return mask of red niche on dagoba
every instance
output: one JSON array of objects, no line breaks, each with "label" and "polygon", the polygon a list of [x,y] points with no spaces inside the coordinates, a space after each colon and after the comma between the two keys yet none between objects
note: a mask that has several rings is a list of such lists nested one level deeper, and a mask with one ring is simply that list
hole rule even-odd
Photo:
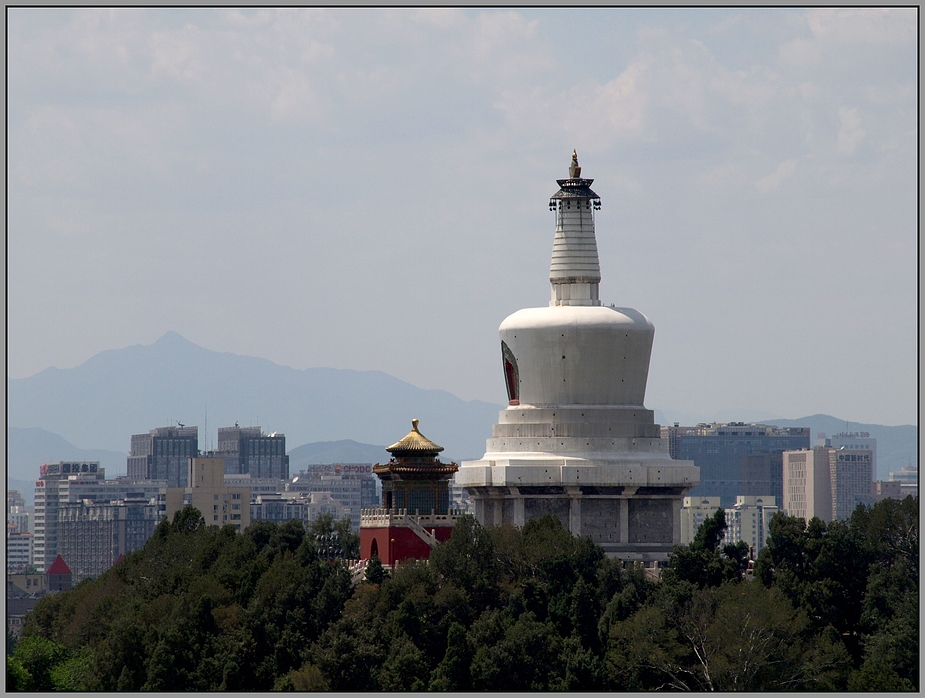
[{"label": "red niche on dagoba", "polygon": [[387,464],[376,464],[372,471],[382,480],[382,506],[377,509],[366,509],[362,511],[360,532],[361,557],[364,561],[376,556],[387,567],[406,559],[428,559],[432,545],[449,539],[459,513],[451,510],[448,481],[459,468],[455,461],[445,465],[435,457],[443,448],[426,438],[418,429],[418,419],[412,419],[412,430],[403,439],[385,449],[393,456]]}]

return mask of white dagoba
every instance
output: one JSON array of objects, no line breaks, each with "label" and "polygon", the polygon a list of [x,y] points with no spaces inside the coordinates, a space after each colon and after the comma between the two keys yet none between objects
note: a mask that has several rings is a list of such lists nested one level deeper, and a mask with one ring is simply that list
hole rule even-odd
[{"label": "white dagoba", "polygon": [[664,561],[674,545],[680,544],[680,509],[684,494],[699,483],[699,469],[690,461],[671,460],[652,411],[643,406],[654,331],[653,323],[635,309],[602,306],[599,297],[600,270],[592,211],[600,209],[600,198],[589,188],[593,180],[583,178],[574,151],[568,179],[556,180],[561,188],[549,201],[557,220],[550,272],[551,298],[548,307],[523,309],[505,318],[499,329],[509,406],[501,411],[482,460],[462,462],[455,481],[466,489],[475,503],[475,515],[483,525],[520,524],[552,512],[573,534],[589,536],[610,554],[627,560]]}]

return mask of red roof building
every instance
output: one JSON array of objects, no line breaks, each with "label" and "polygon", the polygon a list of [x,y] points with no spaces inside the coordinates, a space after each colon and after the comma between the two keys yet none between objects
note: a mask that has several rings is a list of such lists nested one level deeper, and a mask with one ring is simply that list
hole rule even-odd
[{"label": "red roof building", "polygon": [[46,573],[48,581],[47,587],[50,592],[64,591],[72,589],[72,574],[71,570],[59,553]]}]

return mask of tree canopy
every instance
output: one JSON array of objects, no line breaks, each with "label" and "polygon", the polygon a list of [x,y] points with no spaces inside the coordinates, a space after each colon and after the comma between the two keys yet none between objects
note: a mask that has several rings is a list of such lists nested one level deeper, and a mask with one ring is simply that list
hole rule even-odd
[{"label": "tree canopy", "polygon": [[355,586],[344,562],[330,554],[333,539],[343,551],[356,549],[346,523],[325,519],[306,531],[300,522],[254,522],[243,532],[205,525],[198,511],[186,509],[161,524],[143,549],[130,554],[98,578],[42,600],[29,616],[6,669],[9,690],[231,690],[430,691],[840,690],[918,690],[918,501],[909,498],[859,508],[847,522],[804,521],[777,514],[771,522],[771,537],[756,562],[755,581],[745,580],[748,550],[739,545],[721,545],[726,520],[721,511],[704,522],[690,546],[677,546],[661,574],[609,558],[590,539],[571,536],[554,516],[532,521],[522,527],[482,527],[472,516],[461,517],[450,539],[434,548],[429,562],[406,562],[389,572],[375,559]]}]

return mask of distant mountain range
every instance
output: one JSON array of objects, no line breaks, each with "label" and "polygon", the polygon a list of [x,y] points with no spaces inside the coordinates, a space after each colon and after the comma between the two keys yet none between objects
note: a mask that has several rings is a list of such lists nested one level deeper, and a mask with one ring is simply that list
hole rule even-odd
[{"label": "distant mountain range", "polygon": [[794,420],[776,419],[762,420],[764,424],[784,427],[795,426],[808,426],[811,430],[811,444],[819,433],[824,433],[828,438],[842,432],[866,432],[877,441],[877,479],[887,480],[889,472],[898,470],[909,465],[918,466],[918,428],[914,425],[888,426],[844,421],[822,413]]},{"label": "distant mountain range", "polygon": [[41,428],[59,435],[77,447],[128,452],[131,435],[180,422],[200,428],[200,448],[206,448],[206,418],[212,443],[217,428],[235,424],[260,426],[286,435],[288,447],[314,442],[353,439],[363,443],[390,445],[410,431],[412,418],[420,418],[420,431],[444,447],[446,455],[455,460],[480,457],[500,406],[480,401],[464,401],[443,390],[425,390],[381,372],[325,368],[293,369],[263,359],[207,350],[171,331],[154,343],[101,352],[74,369],[49,368],[31,377],[8,380],[8,427]]},{"label": "distant mountain range", "polygon": [[[480,458],[501,406],[481,401],[464,401],[443,390],[424,390],[381,372],[322,368],[296,370],[263,359],[207,350],[170,331],[154,343],[101,352],[73,370],[49,368],[29,378],[8,380],[7,487],[31,488],[41,462],[87,459],[100,461],[109,476],[124,474],[131,435],[179,422],[200,427],[200,449],[207,449],[218,427],[250,424],[286,434],[291,473],[313,463],[378,462],[389,457],[384,448],[409,432],[412,417],[421,419],[421,431],[445,448],[442,459],[457,461]],[[755,421],[778,426],[809,426],[814,439],[818,432],[865,431],[878,440],[878,477],[885,479],[889,472],[918,461],[918,435],[916,425],[886,426],[847,422],[824,414],[794,419],[751,419],[745,414],[736,421]],[[663,424],[673,423],[681,413],[656,410],[656,419]]]},{"label": "distant mountain range", "polygon": [[[339,440],[341,441],[317,442],[297,447],[289,451],[290,461],[290,474],[294,475],[303,470],[309,465],[317,464],[356,463],[368,463],[387,462],[391,456],[384,447],[361,443],[351,440]],[[400,436],[392,442],[398,441]]]}]

